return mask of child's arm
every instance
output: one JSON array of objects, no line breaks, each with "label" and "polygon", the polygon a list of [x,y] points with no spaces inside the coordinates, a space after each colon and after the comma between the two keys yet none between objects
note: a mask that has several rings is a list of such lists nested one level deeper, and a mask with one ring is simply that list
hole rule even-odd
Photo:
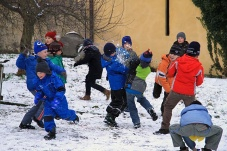
[{"label": "child's arm", "polygon": [[172,63],[171,63],[168,69],[167,75],[170,77],[174,77],[176,73],[177,69],[177,63],[179,62],[175,61]]},{"label": "child's arm", "polygon": [[51,59],[46,59],[47,62],[51,70],[55,72],[60,75],[62,75],[63,72],[67,73],[65,72],[67,71],[63,68],[57,65],[53,64],[50,60]]},{"label": "child's arm", "polygon": [[26,70],[26,63],[25,65],[26,61],[25,61],[27,57],[22,53],[21,53],[17,59],[16,61],[16,65],[18,68]]},{"label": "child's arm", "polygon": [[204,79],[204,71],[202,66],[200,71],[199,69],[199,71],[197,75],[196,82],[196,86],[198,86],[202,84]]}]

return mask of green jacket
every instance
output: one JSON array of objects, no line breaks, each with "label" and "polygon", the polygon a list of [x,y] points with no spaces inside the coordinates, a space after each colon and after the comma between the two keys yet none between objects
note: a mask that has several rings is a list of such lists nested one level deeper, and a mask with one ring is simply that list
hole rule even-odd
[{"label": "green jacket", "polygon": [[[61,67],[64,68],[64,66],[62,62],[62,56],[60,55],[57,55],[53,56],[49,56],[50,59],[52,63]],[[66,78],[64,76],[60,75],[57,75],[62,79],[63,83],[66,83]]]}]

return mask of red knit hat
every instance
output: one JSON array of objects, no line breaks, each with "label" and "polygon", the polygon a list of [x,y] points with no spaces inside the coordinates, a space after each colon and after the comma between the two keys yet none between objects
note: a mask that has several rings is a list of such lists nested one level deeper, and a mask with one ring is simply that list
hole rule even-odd
[{"label": "red knit hat", "polygon": [[53,39],[55,42],[56,40],[56,31],[50,31],[46,33],[45,37],[49,37]]}]

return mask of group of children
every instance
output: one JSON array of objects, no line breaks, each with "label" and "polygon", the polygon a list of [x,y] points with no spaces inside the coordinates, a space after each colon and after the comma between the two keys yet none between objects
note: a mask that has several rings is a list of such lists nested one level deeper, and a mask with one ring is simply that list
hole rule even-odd
[{"label": "group of children", "polygon": [[[149,48],[138,57],[136,53],[132,48],[132,41],[130,36],[124,36],[122,39],[122,47],[117,47],[112,43],[106,43],[103,49],[104,53],[103,56],[90,39],[84,39],[84,47],[80,54],[76,57],[74,67],[83,64],[88,64],[89,70],[85,82],[86,91],[85,96],[79,99],[90,100],[91,86],[106,95],[107,101],[111,95],[111,101],[106,110],[107,113],[104,120],[105,123],[111,126],[117,127],[116,118],[127,108],[130,114],[134,128],[139,128],[141,125],[135,102],[135,96],[142,107],[144,107],[154,122],[158,117],[153,107],[144,95],[146,88],[146,78],[151,71],[150,66],[153,54]],[[34,48],[35,56],[27,56],[27,50],[20,54],[17,60],[16,64],[18,68],[26,70],[27,82],[27,88],[35,97],[34,101],[35,105],[26,113],[19,127],[21,128],[34,129],[34,126],[31,125],[32,119],[41,127],[44,127],[48,134],[43,137],[47,140],[56,138],[56,126],[54,122],[54,118],[59,118],[78,123],[79,119],[75,111],[69,109],[65,95],[66,72],[62,63],[62,50],[63,44],[56,40],[56,32],[49,32],[45,35],[46,41],[46,45],[39,41],[34,42]],[[182,99],[186,107],[192,104],[195,100],[195,86],[199,86],[203,83],[204,73],[202,65],[198,59],[200,52],[200,44],[194,41],[189,44],[186,40],[186,36],[183,32],[177,33],[177,39],[171,47],[169,53],[162,56],[161,61],[157,69],[153,93],[154,98],[159,98],[163,88],[165,92],[161,108],[162,118],[161,128],[153,134],[161,134],[176,133],[174,130],[169,130],[172,111],[179,101]],[[103,68],[106,68],[107,76],[111,90],[108,90],[95,83],[96,80],[101,78]],[[188,142],[189,134],[182,136]],[[188,149],[184,146],[180,146],[182,151]],[[52,56],[47,57],[49,51]],[[44,125],[42,122],[42,117],[44,117]],[[179,145],[175,143],[174,147]]]}]

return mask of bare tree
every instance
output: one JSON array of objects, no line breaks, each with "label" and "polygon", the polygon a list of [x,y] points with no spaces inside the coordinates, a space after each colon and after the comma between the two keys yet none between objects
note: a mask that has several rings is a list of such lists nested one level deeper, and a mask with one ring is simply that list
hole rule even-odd
[{"label": "bare tree", "polygon": [[[122,24],[121,22],[123,14],[124,8],[124,2],[116,4],[115,0],[57,0],[1,0],[0,5],[4,7],[0,9],[2,14],[1,18],[12,21],[12,26],[18,29],[19,28],[15,27],[21,25],[18,23],[22,22],[22,34],[20,42],[21,52],[25,46],[31,48],[31,44],[32,38],[37,31],[37,35],[43,35],[43,29],[50,30],[57,29],[61,29],[61,32],[65,32],[69,30],[76,30],[85,37],[93,38],[94,34],[102,38],[102,34],[111,30],[118,25]],[[121,7],[120,12],[114,16],[114,8]],[[13,14],[14,18],[8,18],[9,13]]]}]

